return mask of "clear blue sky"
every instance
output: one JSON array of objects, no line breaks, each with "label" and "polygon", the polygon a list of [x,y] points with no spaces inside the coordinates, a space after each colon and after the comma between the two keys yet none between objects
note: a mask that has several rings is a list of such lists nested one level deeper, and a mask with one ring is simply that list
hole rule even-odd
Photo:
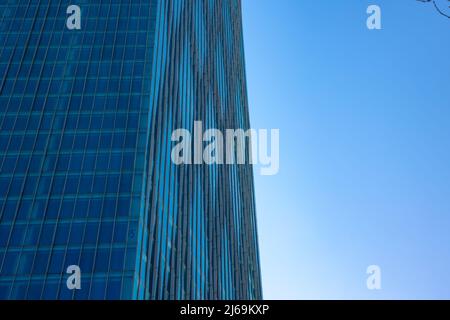
[{"label": "clear blue sky", "polygon": [[[264,294],[265,299],[369,299],[450,298],[450,20],[438,14],[432,5],[410,0],[243,0],[244,25],[247,71],[252,128],[280,128],[280,173],[272,177],[255,175]],[[382,268],[382,291],[369,291],[366,287],[366,268],[374,263]],[[369,31],[366,26],[368,4],[378,4],[382,10],[382,31]]]}]

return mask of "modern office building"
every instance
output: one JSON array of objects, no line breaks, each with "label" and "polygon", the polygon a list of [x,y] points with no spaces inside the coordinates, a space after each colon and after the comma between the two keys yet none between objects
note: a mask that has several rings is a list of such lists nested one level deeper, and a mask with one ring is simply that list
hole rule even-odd
[{"label": "modern office building", "polygon": [[[0,299],[258,299],[262,296],[255,214],[252,165],[175,165],[171,159],[171,133],[178,128],[193,130],[194,122],[200,119],[206,128],[228,129],[249,128],[240,0],[3,0],[0,4],[0,172]],[[74,4],[81,9],[79,29],[67,28],[67,7]],[[81,289],[68,288],[68,266],[79,266]]]}]

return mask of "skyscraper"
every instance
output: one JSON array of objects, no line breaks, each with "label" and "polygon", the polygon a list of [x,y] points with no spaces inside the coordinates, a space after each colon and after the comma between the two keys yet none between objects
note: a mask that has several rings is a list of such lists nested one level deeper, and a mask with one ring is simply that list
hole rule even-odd
[{"label": "skyscraper", "polygon": [[[202,121],[206,128],[228,129],[249,128],[240,0],[54,0],[50,1],[4,0],[0,7],[0,81],[0,299],[261,299],[260,269],[256,227],[252,165],[175,165],[171,160],[171,133],[178,128],[193,130],[194,121]],[[81,8],[80,29],[67,28],[68,8],[71,4]],[[81,288],[69,288],[70,266],[80,267]]]}]

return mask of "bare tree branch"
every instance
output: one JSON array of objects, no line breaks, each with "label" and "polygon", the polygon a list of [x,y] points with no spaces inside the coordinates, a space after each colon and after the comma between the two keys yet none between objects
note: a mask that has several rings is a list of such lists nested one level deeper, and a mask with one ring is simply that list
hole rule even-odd
[{"label": "bare tree branch", "polygon": [[[436,0],[415,0],[420,2],[427,3],[432,2],[436,10],[443,16],[450,19],[450,0],[447,0],[448,3],[449,13],[445,13],[438,5],[436,2]],[[441,0],[444,1],[446,0]]]}]

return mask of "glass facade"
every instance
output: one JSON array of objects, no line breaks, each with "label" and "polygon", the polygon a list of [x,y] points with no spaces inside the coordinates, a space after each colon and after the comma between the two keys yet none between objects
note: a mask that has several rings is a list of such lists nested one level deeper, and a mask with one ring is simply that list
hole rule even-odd
[{"label": "glass facade", "polygon": [[[180,128],[193,129],[194,121],[202,120],[206,128],[229,129],[249,129],[240,1],[212,0],[79,0],[75,2],[81,9],[81,30],[69,30],[66,26],[68,1],[3,0],[0,6],[0,71],[0,299],[261,299],[261,290],[252,169],[252,165],[174,165],[171,160],[171,131]],[[81,270],[81,290],[68,290],[66,268],[77,264]]]}]

